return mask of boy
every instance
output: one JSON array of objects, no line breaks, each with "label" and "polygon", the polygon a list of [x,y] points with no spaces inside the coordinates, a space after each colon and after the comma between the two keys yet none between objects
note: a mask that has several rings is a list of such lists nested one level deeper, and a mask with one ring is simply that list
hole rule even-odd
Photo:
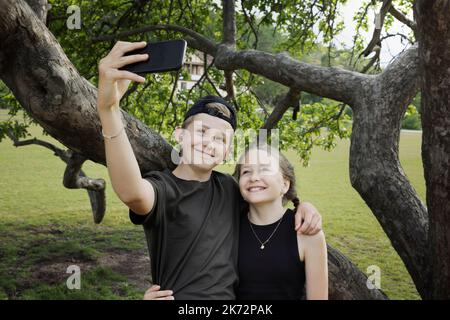
[{"label": "boy", "polygon": [[[172,289],[174,297],[178,299],[235,299],[234,288],[237,282],[237,257],[239,222],[240,197],[237,185],[231,176],[214,171],[213,168],[223,161],[230,150],[233,132],[236,128],[236,115],[233,107],[221,98],[209,96],[201,99],[187,112],[183,128],[176,131],[176,136],[182,147],[180,162],[174,171],[150,172],[141,177],[140,170],[127,136],[124,132],[119,107],[119,102],[131,81],[144,82],[144,78],[127,71],[119,70],[124,65],[148,59],[148,55],[136,55],[124,56],[125,53],[145,46],[145,42],[134,43],[118,42],[107,56],[100,61],[99,68],[98,112],[102,126],[102,133],[105,138],[105,149],[108,171],[114,191],[129,208],[130,219],[136,224],[142,224],[147,238],[152,267],[152,280],[163,287]],[[299,208],[298,221],[301,221],[303,212],[305,221],[301,227],[301,231],[315,233],[321,229],[320,217],[312,206],[305,205]]]}]

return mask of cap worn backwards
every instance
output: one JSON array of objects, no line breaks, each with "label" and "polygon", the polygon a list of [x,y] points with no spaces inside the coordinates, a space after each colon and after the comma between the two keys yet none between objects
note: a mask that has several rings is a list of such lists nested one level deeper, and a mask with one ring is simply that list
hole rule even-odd
[{"label": "cap worn backwards", "polygon": [[[233,106],[221,97],[210,95],[212,96],[206,96],[201,98],[189,109],[185,115],[185,120],[190,117],[196,114],[201,113],[205,113],[212,116],[217,117],[224,120],[230,124],[235,131],[237,125],[236,118],[236,112]],[[206,105],[212,103],[218,103],[222,104],[228,108],[230,112],[230,117],[228,117],[221,112],[215,109],[209,108]]]}]

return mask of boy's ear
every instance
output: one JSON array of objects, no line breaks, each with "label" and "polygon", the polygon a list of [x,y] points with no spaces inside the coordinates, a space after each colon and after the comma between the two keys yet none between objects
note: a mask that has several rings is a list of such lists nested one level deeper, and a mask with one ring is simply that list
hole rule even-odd
[{"label": "boy's ear", "polygon": [[186,130],[180,127],[177,127],[175,130],[175,137],[176,141],[180,144],[182,144],[184,132]]}]

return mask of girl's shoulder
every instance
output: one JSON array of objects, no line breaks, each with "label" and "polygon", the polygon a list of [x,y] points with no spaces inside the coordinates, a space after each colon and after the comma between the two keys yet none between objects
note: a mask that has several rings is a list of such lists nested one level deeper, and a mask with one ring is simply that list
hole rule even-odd
[{"label": "girl's shoulder", "polygon": [[322,230],[317,233],[313,235],[311,235],[297,234],[298,239],[302,241],[304,243],[309,245],[320,244],[324,243],[325,241],[325,235],[323,231]]},{"label": "girl's shoulder", "polygon": [[302,235],[304,234],[297,235],[299,251],[301,257],[303,257],[305,253],[306,252],[310,250],[315,251],[320,249],[324,247],[326,247],[326,243],[325,236],[324,232],[322,230],[317,233],[313,235]]}]

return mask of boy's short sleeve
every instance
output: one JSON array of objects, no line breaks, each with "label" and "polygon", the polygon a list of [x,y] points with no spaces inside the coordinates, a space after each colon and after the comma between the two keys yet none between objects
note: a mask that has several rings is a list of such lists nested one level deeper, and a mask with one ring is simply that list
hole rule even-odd
[{"label": "boy's short sleeve", "polygon": [[129,216],[132,223],[138,225],[151,225],[155,226],[159,224],[161,216],[164,211],[164,204],[166,199],[165,185],[161,175],[159,172],[151,172],[144,175],[143,178],[150,182],[152,184],[155,194],[155,200],[152,209],[148,213],[144,215],[135,213],[129,208]]}]

